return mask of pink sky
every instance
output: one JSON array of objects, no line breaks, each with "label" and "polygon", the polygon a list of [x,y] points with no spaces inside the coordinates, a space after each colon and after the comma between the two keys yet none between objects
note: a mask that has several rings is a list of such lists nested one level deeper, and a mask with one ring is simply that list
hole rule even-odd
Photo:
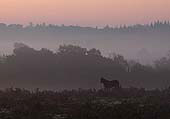
[{"label": "pink sky", "polygon": [[0,22],[11,23],[17,23],[28,24],[29,22],[40,23],[44,22],[48,23],[72,25],[95,26],[103,26],[107,24],[111,25],[130,24],[145,23],[149,23],[155,20],[170,20],[170,0],[0,0]]}]

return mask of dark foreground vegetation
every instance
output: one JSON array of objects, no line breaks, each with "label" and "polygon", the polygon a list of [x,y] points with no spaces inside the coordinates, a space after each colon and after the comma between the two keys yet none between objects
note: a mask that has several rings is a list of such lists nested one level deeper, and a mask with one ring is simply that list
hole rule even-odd
[{"label": "dark foreground vegetation", "polygon": [[0,119],[167,119],[170,115],[170,89],[158,90],[153,90],[147,91],[144,89],[130,88],[114,89],[109,91],[92,89],[86,90],[81,89],[77,90],[66,90],[58,92],[52,91],[40,91],[38,88],[34,91],[30,91],[23,89],[15,88],[17,89],[9,88],[0,92]]}]

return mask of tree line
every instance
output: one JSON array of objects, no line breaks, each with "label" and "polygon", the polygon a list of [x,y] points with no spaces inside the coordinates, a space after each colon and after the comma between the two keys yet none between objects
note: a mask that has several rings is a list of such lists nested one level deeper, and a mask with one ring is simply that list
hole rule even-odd
[{"label": "tree line", "polygon": [[2,84],[9,84],[11,86],[17,86],[21,87],[27,86],[48,88],[50,87],[62,89],[65,88],[102,88],[99,82],[99,78],[104,77],[110,79],[115,79],[120,81],[123,87],[134,87],[157,88],[162,88],[169,87],[170,83],[169,79],[170,75],[170,56],[164,57],[156,61],[154,66],[143,65],[135,61],[129,61],[125,59],[122,55],[116,54],[111,57],[106,57],[102,56],[100,50],[94,48],[90,49],[79,47],[81,46],[69,45],[61,45],[56,52],[50,51],[49,49],[43,48],[39,50],[34,49],[22,43],[15,43],[14,46],[13,54],[9,55],[5,55],[1,56],[0,61],[0,80]]},{"label": "tree line", "polygon": [[0,32],[35,32],[47,32],[51,33],[55,32],[59,33],[64,31],[66,32],[70,32],[87,33],[106,33],[104,32],[111,33],[127,33],[142,32],[146,33],[157,32],[169,32],[170,30],[170,22],[168,21],[161,21],[157,20],[159,21],[155,21],[149,24],[143,24],[145,25],[140,24],[132,25],[131,26],[125,25],[121,25],[117,27],[114,27],[107,25],[106,26],[102,28],[95,27],[87,27],[75,26],[73,25],[67,26],[63,24],[62,25],[48,24],[44,23],[40,24],[33,24],[31,21],[28,26],[24,26],[21,24],[9,24],[9,25],[4,23],[0,23]]}]

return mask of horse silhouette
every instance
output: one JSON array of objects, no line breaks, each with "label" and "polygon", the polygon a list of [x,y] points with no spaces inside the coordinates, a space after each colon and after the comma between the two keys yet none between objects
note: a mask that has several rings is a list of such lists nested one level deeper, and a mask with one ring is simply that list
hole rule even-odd
[{"label": "horse silhouette", "polygon": [[118,80],[111,80],[113,81],[106,80],[106,79],[102,77],[100,80],[100,83],[102,83],[105,89],[118,88],[120,88],[120,84]]}]

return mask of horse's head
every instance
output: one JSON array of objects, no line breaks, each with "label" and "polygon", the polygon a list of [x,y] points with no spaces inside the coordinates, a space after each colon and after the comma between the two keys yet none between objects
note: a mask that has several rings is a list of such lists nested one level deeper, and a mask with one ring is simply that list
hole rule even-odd
[{"label": "horse's head", "polygon": [[106,79],[105,79],[102,77],[101,76],[100,83],[104,83]]}]

